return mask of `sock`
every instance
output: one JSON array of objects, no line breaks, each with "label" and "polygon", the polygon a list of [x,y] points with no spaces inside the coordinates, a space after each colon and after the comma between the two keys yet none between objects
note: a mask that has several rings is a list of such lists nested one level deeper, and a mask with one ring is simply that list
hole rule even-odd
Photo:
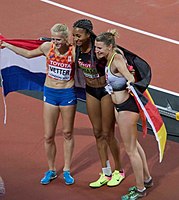
[{"label": "sock", "polygon": [[106,167],[111,167],[110,164],[109,160],[107,160],[106,163]]},{"label": "sock", "polygon": [[144,180],[145,183],[149,183],[151,181],[152,177],[147,178],[149,179]]},{"label": "sock", "polygon": [[107,176],[111,176],[112,174],[111,167],[105,167],[107,168],[102,168],[103,175],[104,174]]},{"label": "sock", "polygon": [[141,192],[141,193],[145,191],[146,190],[145,186],[142,190],[137,188],[137,191]]}]

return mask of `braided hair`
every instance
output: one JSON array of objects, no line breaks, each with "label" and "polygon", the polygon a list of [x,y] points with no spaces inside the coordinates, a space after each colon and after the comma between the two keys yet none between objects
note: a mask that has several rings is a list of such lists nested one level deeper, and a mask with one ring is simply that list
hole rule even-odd
[{"label": "braided hair", "polygon": [[[86,32],[90,34],[91,50],[91,63],[93,66],[94,62],[94,44],[96,36],[93,31],[93,25],[91,21],[87,19],[81,19],[77,21],[73,24],[73,28],[81,28],[86,30]],[[81,47],[77,46],[76,49],[75,65],[76,68],[78,65],[78,60]]]}]

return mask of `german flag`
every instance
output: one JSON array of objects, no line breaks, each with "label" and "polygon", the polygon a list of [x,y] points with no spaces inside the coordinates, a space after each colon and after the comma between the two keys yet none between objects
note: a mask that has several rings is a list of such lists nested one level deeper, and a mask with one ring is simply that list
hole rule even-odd
[{"label": "german flag", "polygon": [[123,51],[124,55],[124,56],[127,60],[128,65],[132,66],[135,71],[135,80],[136,78],[135,86],[139,91],[143,93],[146,90],[150,83],[152,75],[151,70],[151,68],[149,64],[143,59],[137,55],[130,51],[118,45],[117,47]]},{"label": "german flag", "polygon": [[166,143],[167,135],[165,125],[160,114],[151,97],[148,91],[146,90],[143,95],[135,86],[135,84],[131,84],[130,89],[132,93],[133,94],[139,109],[143,126],[144,134],[146,133],[146,118],[152,128],[153,131],[156,139],[158,143],[159,153],[159,162],[161,162],[163,158]]},{"label": "german flag", "polygon": [[161,116],[150,95],[147,89],[150,83],[152,75],[150,66],[149,65],[146,61],[137,55],[121,46],[116,46],[123,51],[124,55],[127,60],[128,64],[132,66],[135,71],[135,76],[136,82],[132,84],[131,83],[130,90],[132,91],[132,95],[133,95],[139,108],[143,131],[144,136],[146,136],[147,132],[147,121],[149,122],[150,126],[151,126],[157,141],[158,142],[159,152],[160,153],[159,160],[161,162],[163,158],[167,135],[166,129],[163,121]]}]

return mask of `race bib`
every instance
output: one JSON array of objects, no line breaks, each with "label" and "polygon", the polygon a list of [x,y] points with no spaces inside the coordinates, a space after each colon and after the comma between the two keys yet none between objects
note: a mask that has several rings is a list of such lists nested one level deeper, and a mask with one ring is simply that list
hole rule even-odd
[{"label": "race bib", "polygon": [[63,68],[50,65],[49,64],[48,76],[55,79],[62,80],[66,80],[64,81],[70,80],[71,69],[69,68]]}]

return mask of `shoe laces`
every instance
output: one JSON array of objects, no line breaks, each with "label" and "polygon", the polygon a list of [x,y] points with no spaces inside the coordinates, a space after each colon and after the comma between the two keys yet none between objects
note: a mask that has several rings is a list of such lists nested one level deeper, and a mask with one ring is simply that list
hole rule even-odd
[{"label": "shoe laces", "polygon": [[107,176],[103,173],[99,173],[100,177],[98,180],[105,179],[111,180],[110,179],[112,178]]},{"label": "shoe laces", "polygon": [[114,176],[117,175],[124,177],[125,177],[125,173],[123,169],[123,172],[121,172],[117,170],[115,170],[112,175]]},{"label": "shoe laces", "polygon": [[55,173],[51,170],[48,171],[44,174],[48,177],[49,177]]}]

